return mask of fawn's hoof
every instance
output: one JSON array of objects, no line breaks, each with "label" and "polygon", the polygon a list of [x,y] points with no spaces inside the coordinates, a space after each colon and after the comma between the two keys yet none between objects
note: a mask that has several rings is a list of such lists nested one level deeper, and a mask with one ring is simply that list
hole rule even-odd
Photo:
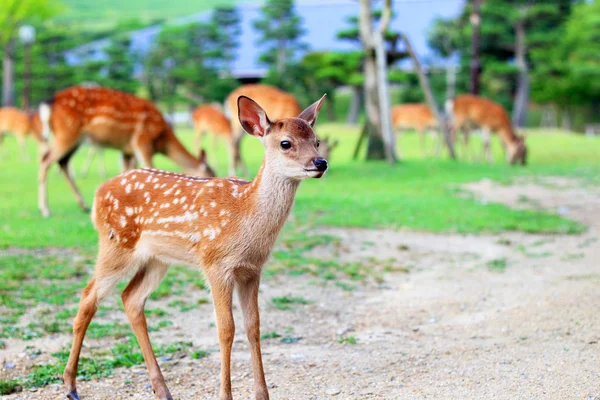
[{"label": "fawn's hoof", "polygon": [[67,398],[71,400],[80,400],[80,397],[79,397],[77,392],[75,391],[74,391],[67,394]]}]

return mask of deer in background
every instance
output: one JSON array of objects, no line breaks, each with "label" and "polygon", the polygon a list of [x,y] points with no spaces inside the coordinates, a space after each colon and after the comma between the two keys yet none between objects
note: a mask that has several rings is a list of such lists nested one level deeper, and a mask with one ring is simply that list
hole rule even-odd
[{"label": "deer in background", "polygon": [[[196,108],[192,114],[192,119],[196,135],[196,148],[200,148],[202,138],[209,132],[213,137],[213,156],[217,157],[217,142],[219,137],[223,139],[227,143],[228,149],[234,159],[239,159],[239,148],[235,146],[235,142],[232,136],[232,129],[230,121],[219,108],[213,105],[203,105]],[[229,175],[235,175],[235,169],[230,164]]]},{"label": "deer in background", "polygon": [[39,169],[39,195],[38,202],[41,213],[47,217],[50,213],[47,202],[47,172],[51,164],[57,161],[81,208],[87,210],[86,204],[69,172],[68,163],[81,143],[86,139],[97,146],[118,149],[123,153],[123,170],[132,169],[135,165],[136,159],[145,167],[153,167],[152,158],[155,153],[161,153],[172,159],[188,174],[206,177],[215,177],[214,171],[206,164],[206,153],[202,151],[200,158],[196,158],[189,153],[176,137],[171,127],[165,120],[159,110],[150,101],[119,91],[105,88],[76,86],[60,92],[49,102],[40,105],[40,116],[45,138],[52,132],[54,140],[42,157]]},{"label": "deer in background", "polygon": [[507,160],[511,164],[519,163],[525,166],[526,162],[527,151],[524,138],[517,135],[514,129],[507,113],[501,105],[483,97],[466,94],[447,100],[445,106],[447,115],[449,116],[452,124],[452,135],[456,141],[459,129],[463,131],[463,142],[465,158],[468,158],[469,130],[468,124],[471,123],[481,128],[482,132],[483,151],[488,162],[492,162],[490,143],[491,139],[491,133],[497,133],[505,147]]},{"label": "deer in background", "polygon": [[[425,134],[428,132],[433,132],[439,129],[437,120],[427,105],[419,103],[406,103],[393,106],[391,110],[392,125],[395,129],[400,131],[410,129],[416,130],[419,134],[422,154],[425,154],[425,149],[426,145],[425,140]],[[439,139],[436,146],[436,154],[439,153],[441,141]]]},{"label": "deer in background", "polygon": [[269,400],[269,395],[264,375],[260,343],[260,327],[258,297],[261,270],[291,209],[298,185],[305,178],[321,178],[329,167],[318,151],[318,141],[313,128],[325,96],[305,110],[297,117],[271,121],[266,112],[250,98],[241,95],[238,100],[239,121],[246,132],[260,139],[265,148],[265,159],[255,179],[249,182],[231,178],[206,179],[149,169],[130,171],[114,178],[101,186],[96,193],[92,214],[93,223],[99,234],[99,250],[94,275],[82,293],[79,310],[74,321],[74,339],[64,374],[69,399],[79,400],[76,385],[79,355],[86,331],[102,299],[107,296],[122,277],[135,274],[121,296],[125,311],[142,351],[156,397],[163,400],[173,398],[167,387],[150,342],[144,308],[147,299],[160,283],[171,264],[177,263],[201,268],[210,286],[214,304],[221,359],[220,400],[232,399],[230,372],[231,353],[235,330],[232,308],[233,290],[237,288],[250,350],[256,400]]},{"label": "deer in background", "polygon": [[21,158],[25,160],[29,160],[29,155],[27,151],[26,136],[31,135],[38,143],[42,149],[45,145],[45,141],[42,135],[42,128],[38,113],[29,114],[25,111],[20,110],[14,107],[2,107],[0,110],[0,145],[4,154],[6,154],[6,150],[3,146],[4,137],[7,133],[11,133],[15,135],[20,147],[21,153]]},{"label": "deer in background", "polygon": [[[268,115],[275,119],[279,119],[297,116],[302,110],[294,96],[279,89],[273,86],[261,84],[248,84],[238,88],[228,95],[225,102],[229,117],[237,115],[238,111],[237,106],[237,100],[239,96],[246,96],[254,99],[264,108]],[[243,136],[243,129],[240,124],[236,123],[232,125],[233,131],[233,149],[236,150],[230,152],[230,173],[236,171],[239,166],[242,170],[247,175],[247,169],[241,158],[240,149]]]},{"label": "deer in background", "polygon": [[320,142],[319,149],[320,153],[324,159],[329,160],[330,160],[331,154],[336,147],[337,147],[339,143],[338,139],[331,139],[328,137],[323,137]]}]

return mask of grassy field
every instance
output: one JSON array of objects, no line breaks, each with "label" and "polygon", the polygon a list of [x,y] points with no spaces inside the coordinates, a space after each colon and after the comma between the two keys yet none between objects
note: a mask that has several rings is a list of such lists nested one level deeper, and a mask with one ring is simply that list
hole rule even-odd
[{"label": "grassy field", "polygon": [[[524,168],[505,165],[498,142],[494,147],[496,160],[495,164],[456,162],[445,159],[425,159],[421,155],[416,135],[404,135],[398,142],[404,161],[393,167],[381,162],[352,161],[351,154],[358,135],[357,129],[335,124],[324,124],[318,127],[320,136],[333,136],[341,140],[330,160],[330,170],[324,179],[305,181],[299,190],[293,213],[264,272],[265,279],[276,283],[279,275],[310,275],[318,285],[332,285],[344,291],[353,291],[365,281],[382,282],[384,274],[391,271],[408,272],[401,260],[354,262],[335,262],[312,257],[307,252],[318,245],[335,243],[339,238],[316,234],[318,226],[390,228],[444,232],[484,233],[511,230],[551,233],[576,233],[585,230],[584,226],[551,213],[511,209],[492,200],[481,202],[460,188],[460,184],[486,179],[507,183],[516,178],[555,175],[578,177],[591,184],[600,184],[600,140],[559,133],[531,133],[528,138],[531,156],[530,164]],[[30,343],[41,338],[69,333],[71,321],[77,310],[78,295],[88,280],[94,266],[96,237],[89,216],[79,210],[65,181],[54,167],[49,176],[51,218],[43,220],[37,209],[37,161],[21,161],[14,138],[5,140],[9,156],[0,159],[0,249],[8,249],[6,255],[0,258],[0,350],[14,343]],[[109,376],[118,368],[142,364],[142,356],[126,322],[114,317],[122,314],[122,304],[113,297],[103,303],[88,332],[88,338],[105,340],[107,347],[92,351],[92,357],[82,359],[80,378],[84,380]],[[173,325],[173,315],[204,307],[208,313],[211,306],[205,283],[198,271],[175,266],[154,293],[146,313],[151,317],[150,330],[155,333]],[[23,372],[5,369],[5,375],[0,375],[0,394],[8,394],[20,387],[31,388],[59,382],[68,354],[68,347],[51,354],[44,353],[34,346],[28,346],[26,352],[32,364]],[[155,347],[157,354],[201,358],[209,354],[210,349],[194,348],[190,342],[175,342]],[[243,152],[253,174],[258,168],[264,154],[259,142],[249,137],[244,141]],[[292,294],[270,298],[269,307],[277,310],[290,310],[310,304],[309,300]],[[90,205],[95,189],[104,181],[93,164],[88,177],[76,179]],[[107,162],[110,176],[118,174],[118,153],[107,150]],[[226,156],[223,146],[212,160],[222,175],[226,170]],[[262,340],[294,341],[293,336],[270,332],[263,335]],[[88,149],[83,148],[75,158],[73,168],[78,172]],[[180,136],[190,148],[193,138],[190,129],[179,129]],[[170,161],[156,156],[157,167],[178,170]],[[506,260],[497,260],[486,267],[495,270],[506,269]],[[350,336],[339,340],[351,344],[354,339]],[[34,145],[30,143],[30,154],[35,154]],[[479,149],[479,143],[473,142],[473,149]],[[126,285],[122,281],[119,291]]]},{"label": "grassy field", "polygon": [[[364,227],[380,227],[403,228],[441,232],[497,232],[507,230],[517,230],[529,232],[572,233],[581,231],[584,227],[556,215],[534,211],[514,210],[491,201],[484,204],[461,191],[460,183],[489,179],[505,182],[520,176],[570,175],[598,181],[600,167],[600,140],[558,133],[529,134],[530,164],[524,168],[508,166],[503,160],[500,145],[494,142],[496,163],[492,164],[459,162],[443,159],[423,159],[415,135],[405,135],[398,140],[404,160],[393,168],[382,162],[352,161],[351,155],[358,131],[342,125],[324,124],[318,128],[321,135],[339,137],[341,145],[334,150],[330,165],[330,170],[324,179],[304,182],[299,191],[293,213],[295,224]],[[11,155],[0,160],[0,167],[4,172],[0,181],[0,205],[2,213],[0,220],[0,247],[71,247],[94,248],[96,238],[89,216],[80,211],[65,181],[54,166],[49,176],[49,199],[53,216],[49,219],[42,219],[37,209],[37,162],[22,162],[17,156],[14,140],[8,138],[6,142]],[[259,142],[249,137],[243,143],[243,151],[251,171],[256,171],[262,159],[262,149]],[[76,179],[90,206],[94,191],[105,178],[99,177],[94,164],[88,177]],[[119,171],[118,153],[107,150],[107,161],[110,177]],[[73,169],[78,172],[88,149],[82,147],[74,160]],[[156,163],[159,168],[178,170],[169,160],[157,155]],[[226,171],[226,155],[221,147],[218,156],[218,169],[223,175]],[[180,129],[180,135],[189,147],[193,138],[190,130]],[[478,143],[472,143],[473,149],[479,149]],[[34,154],[33,144],[30,153]]]}]

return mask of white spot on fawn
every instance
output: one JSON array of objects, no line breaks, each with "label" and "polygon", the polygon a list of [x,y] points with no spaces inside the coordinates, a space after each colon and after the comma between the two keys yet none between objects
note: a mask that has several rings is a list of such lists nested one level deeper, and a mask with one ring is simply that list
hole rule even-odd
[{"label": "white spot on fawn", "polygon": [[127,185],[125,189],[126,193],[130,193],[131,191],[131,184],[127,184]]},{"label": "white spot on fawn", "polygon": [[127,224],[126,218],[123,216],[121,216],[120,219],[120,223],[122,227],[125,227]]},{"label": "white spot on fawn", "polygon": [[123,186],[127,183],[127,179],[125,178],[124,177],[121,181],[121,185]]},{"label": "white spot on fawn", "polygon": [[129,216],[133,215],[134,209],[130,207],[126,207],[125,210],[127,215]]},{"label": "white spot on fawn", "polygon": [[119,200],[117,199],[115,199],[113,205],[114,205],[114,209],[117,210],[119,206]]},{"label": "white spot on fawn", "polygon": [[216,202],[214,201],[213,200],[210,204],[210,206],[214,208],[215,206],[216,208]]}]

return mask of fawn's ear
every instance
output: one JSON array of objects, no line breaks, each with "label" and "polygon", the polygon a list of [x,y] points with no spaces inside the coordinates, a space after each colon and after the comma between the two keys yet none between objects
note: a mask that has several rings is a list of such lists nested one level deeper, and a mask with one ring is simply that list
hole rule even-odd
[{"label": "fawn's ear", "polygon": [[206,163],[207,158],[207,154],[205,150],[203,148],[200,150],[199,159],[200,163],[202,164]]},{"label": "fawn's ear", "polygon": [[268,129],[271,124],[264,110],[253,100],[245,96],[240,96],[238,99],[238,118],[244,130],[250,134],[258,137],[262,137],[266,134]]},{"label": "fawn's ear", "polygon": [[321,99],[311,105],[304,110],[298,117],[299,118],[304,120],[313,127],[317,119],[319,111],[321,108],[327,94],[324,94]]}]

